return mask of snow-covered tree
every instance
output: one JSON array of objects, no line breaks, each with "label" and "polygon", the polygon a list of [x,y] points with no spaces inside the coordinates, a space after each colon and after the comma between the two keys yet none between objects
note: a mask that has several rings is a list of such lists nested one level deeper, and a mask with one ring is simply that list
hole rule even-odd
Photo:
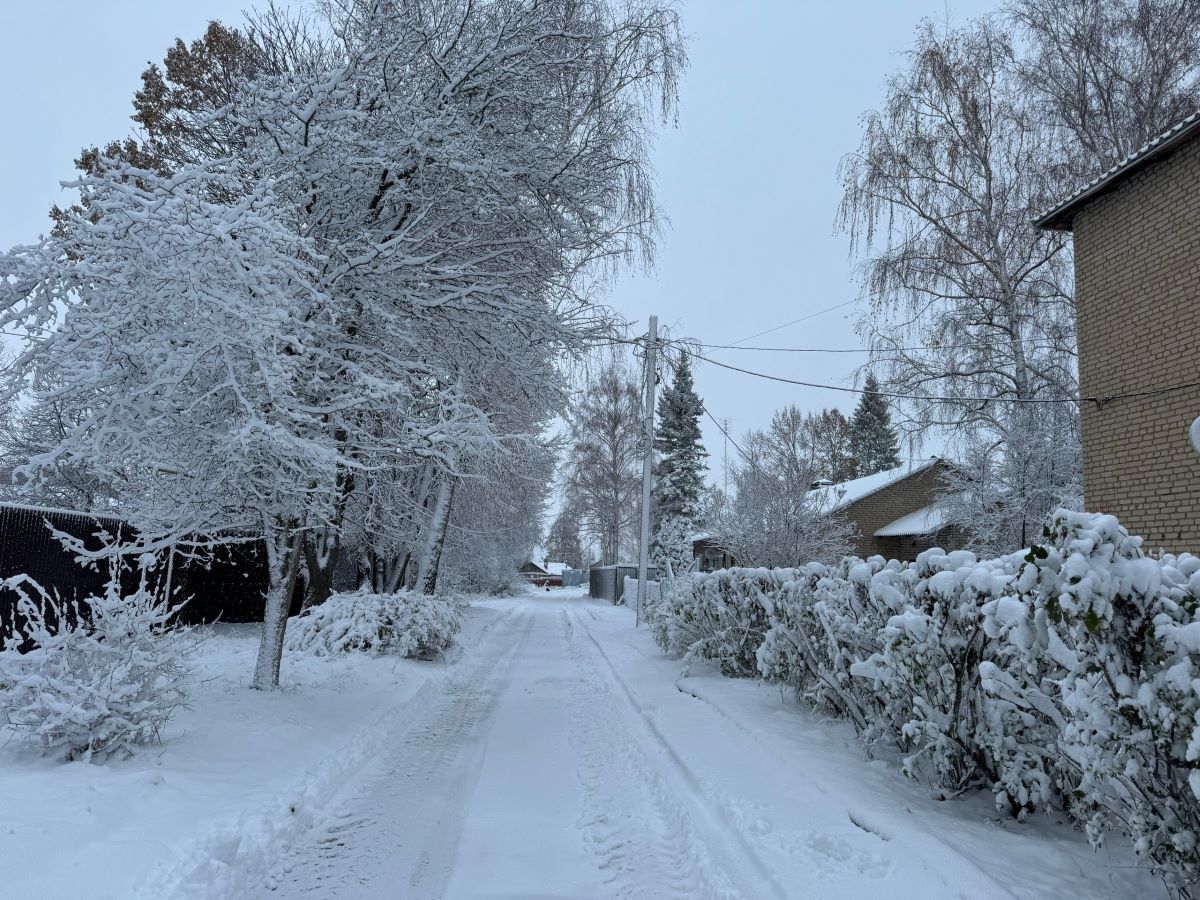
[{"label": "snow-covered tree", "polygon": [[969,547],[983,554],[999,554],[1026,547],[1040,536],[1043,523],[1056,508],[1082,509],[1081,461],[1078,416],[1074,407],[1055,405],[1014,410],[1014,427],[1024,418],[1025,427],[1016,427],[1004,446],[985,439],[963,439],[955,463],[943,475],[943,495],[939,502],[951,521],[967,534]]},{"label": "snow-covered tree", "polygon": [[70,390],[64,390],[55,375],[42,368],[33,375],[33,389],[21,404],[10,401],[6,410],[0,414],[0,497],[14,501],[88,512],[120,511],[119,483],[127,495],[137,489],[127,481],[101,480],[83,461],[60,459],[51,466],[40,466],[35,463],[59,444],[70,432],[84,421],[88,414],[87,400]]},{"label": "snow-covered tree", "polygon": [[571,441],[568,490],[579,507],[584,532],[600,544],[603,564],[615,564],[635,549],[634,528],[639,519],[641,482],[640,469],[645,449],[645,434],[642,422],[642,399],[639,384],[623,360],[615,356],[605,362],[582,388],[570,414]]},{"label": "snow-covered tree", "polygon": [[673,379],[660,396],[657,413],[658,419],[654,443],[656,453],[652,507],[653,521],[653,539],[652,556],[659,567],[670,563],[673,571],[679,571],[690,563],[692,557],[691,536],[695,531],[704,484],[706,451],[703,446],[699,421],[705,409],[695,390],[688,356],[685,352],[673,367]]},{"label": "snow-covered tree", "polygon": [[[902,68],[888,81],[884,103],[864,117],[864,139],[843,163],[844,197],[840,218],[863,265],[864,293],[872,298],[860,321],[885,387],[913,397],[894,409],[903,432],[935,431],[949,437],[951,451],[970,459],[976,484],[992,484],[991,495],[1047,498],[1032,516],[1033,521],[1074,498],[1081,477],[1064,464],[1079,459],[1079,424],[1068,422],[1077,392],[1074,294],[1069,239],[1033,226],[1046,209],[1193,111],[1200,96],[1200,6],[1181,0],[1009,0],[1001,14],[951,28],[924,22]],[[1061,399],[1065,410],[1044,416],[1025,414],[1025,403]],[[1060,457],[1053,466],[1039,448],[1057,445]]]},{"label": "snow-covered tree", "polygon": [[542,533],[544,509],[550,490],[550,475],[554,470],[555,449],[550,443],[536,438],[528,438],[513,446],[472,462],[457,483],[443,557],[440,584],[449,591],[494,592],[510,591],[518,582],[517,570],[539,542]]},{"label": "snow-covered tree", "polygon": [[819,560],[835,560],[848,551],[854,527],[828,508],[827,495],[812,491],[813,483],[823,476],[813,457],[809,417],[792,407],[777,411],[768,430],[749,432],[741,443],[747,456],[732,470],[734,491],[716,511],[716,520],[707,524],[713,538],[744,566],[793,566]]},{"label": "snow-covered tree", "polygon": [[688,356],[685,352],[672,368],[674,374],[671,383],[661,394],[658,405],[655,439],[656,462],[654,471],[655,511],[661,517],[679,516],[692,517],[696,515],[701,493],[704,486],[705,460],[708,454],[703,445],[699,421],[705,408],[695,390]]},{"label": "snow-covered tree", "polygon": [[[682,55],[675,11],[653,4],[631,10],[602,3],[435,2],[423,4],[358,2],[321,7],[328,20],[310,30],[274,8],[245,33],[211,29],[204,42],[172,50],[164,73],[148,75],[136,104],[149,138],[85,155],[80,204],[57,212],[54,237],[0,257],[0,323],[24,328],[31,337],[9,374],[9,397],[36,366],[49,366],[74,396],[88,398],[89,415],[35,462],[40,469],[78,461],[104,480],[127,476],[143,487],[128,514],[150,549],[185,536],[211,542],[262,536],[272,576],[254,686],[277,685],[288,607],[302,561],[317,569],[333,565],[344,533],[356,528],[391,591],[405,583],[427,593],[436,590],[462,479],[483,472],[494,455],[519,452],[561,400],[559,362],[584,348],[599,321],[582,305],[592,264],[651,252],[655,211],[646,155],[654,99],[669,114]],[[518,394],[539,414],[508,415]]]},{"label": "snow-covered tree", "polygon": [[546,539],[547,560],[565,562],[571,569],[584,569],[590,561],[585,558],[582,535],[580,511],[574,502],[569,500],[562,508],[556,516]]},{"label": "snow-covered tree", "polygon": [[[874,365],[888,389],[912,397],[897,409],[900,427],[910,433],[942,430],[954,450],[968,442],[984,442],[1000,454],[1017,454],[1031,420],[1021,412],[1023,404],[1038,400],[1069,400],[1077,395],[1074,312],[1070,266],[1063,235],[1037,230],[1032,222],[1060,194],[1055,137],[1018,74],[1020,66],[1011,36],[997,20],[985,19],[951,30],[924,23],[903,68],[888,81],[886,101],[878,112],[866,114],[862,146],[843,163],[845,194],[841,213],[862,262],[865,288],[874,300],[860,323],[870,342]],[[1065,498],[1078,478],[1073,475],[1055,485],[1009,482],[1005,490],[1018,495],[1046,489]],[[1034,469],[1017,459],[1002,470],[1017,479],[1035,477]],[[1060,443],[1078,438],[1074,427],[1056,435]]]},{"label": "snow-covered tree", "polygon": [[849,423],[848,440],[850,451],[855,461],[856,476],[865,476],[896,467],[900,461],[895,432],[891,425],[887,401],[879,392],[879,383],[873,373],[868,373],[863,386],[863,393]]}]

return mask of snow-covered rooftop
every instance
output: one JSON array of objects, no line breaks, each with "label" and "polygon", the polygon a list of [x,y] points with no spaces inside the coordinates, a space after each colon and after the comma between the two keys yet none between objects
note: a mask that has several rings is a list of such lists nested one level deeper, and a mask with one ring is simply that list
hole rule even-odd
[{"label": "snow-covered rooftop", "polygon": [[1036,224],[1039,228],[1055,230],[1070,230],[1076,213],[1080,207],[1093,198],[1108,191],[1125,177],[1153,160],[1170,152],[1178,146],[1200,133],[1200,111],[1182,120],[1135,151],[1096,178],[1081,187],[1039,218]]},{"label": "snow-covered rooftop", "polygon": [[948,514],[945,509],[936,505],[930,505],[903,516],[875,531],[874,537],[913,536],[926,535],[938,531],[948,523]]},{"label": "snow-covered rooftop", "polygon": [[910,475],[923,471],[938,462],[939,458],[933,457],[928,460],[917,463],[909,463],[870,475],[825,487],[819,487],[809,491],[809,496],[819,502],[822,510],[826,512],[836,512]]},{"label": "snow-covered rooftop", "polygon": [[548,561],[543,564],[543,568],[550,574],[556,576],[561,576],[568,567],[568,565],[563,562],[550,562]]}]

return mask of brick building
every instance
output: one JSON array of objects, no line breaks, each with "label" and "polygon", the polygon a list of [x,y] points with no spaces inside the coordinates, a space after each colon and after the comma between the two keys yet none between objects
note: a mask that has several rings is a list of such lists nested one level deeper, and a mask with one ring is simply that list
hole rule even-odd
[{"label": "brick building", "polygon": [[[827,514],[844,517],[856,527],[857,534],[849,552],[864,558],[874,555],[911,562],[921,552],[936,546],[946,550],[961,549],[965,543],[965,536],[960,529],[947,525],[945,512],[937,505],[936,499],[944,490],[940,480],[950,463],[936,457],[915,465],[909,464],[842,483],[821,482],[809,494]],[[709,533],[693,535],[693,555],[701,572],[737,566],[737,560]]]},{"label": "brick building", "polygon": [[[1134,533],[1144,536],[1147,548],[1200,551],[1200,457],[1190,445],[1188,428],[1200,411],[1200,295],[1200,114],[1191,116],[1068,198],[1038,222],[1040,228],[1073,231],[1081,396],[1102,399],[1082,404],[1084,500],[1087,510],[1114,514]],[[1116,399],[1118,395],[1162,390],[1162,394]]]},{"label": "brick building", "polygon": [[911,561],[922,551],[936,546],[946,550],[962,548],[965,539],[960,531],[946,524],[946,515],[934,502],[942,491],[941,478],[949,464],[935,457],[916,465],[906,465],[839,484],[818,487],[813,492],[832,514],[843,516],[857,527],[858,533],[852,552],[861,557],[881,555],[889,559]]}]

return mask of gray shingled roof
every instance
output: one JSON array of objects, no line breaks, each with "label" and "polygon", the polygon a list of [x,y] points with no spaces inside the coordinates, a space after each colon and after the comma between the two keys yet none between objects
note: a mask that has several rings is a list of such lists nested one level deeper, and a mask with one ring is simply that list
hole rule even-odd
[{"label": "gray shingled roof", "polygon": [[1092,181],[1080,188],[1038,219],[1035,225],[1040,228],[1051,230],[1071,230],[1074,217],[1081,208],[1092,200],[1116,187],[1118,183],[1147,164],[1172,152],[1184,143],[1200,135],[1200,110],[1184,119],[1162,134],[1153,139]]}]

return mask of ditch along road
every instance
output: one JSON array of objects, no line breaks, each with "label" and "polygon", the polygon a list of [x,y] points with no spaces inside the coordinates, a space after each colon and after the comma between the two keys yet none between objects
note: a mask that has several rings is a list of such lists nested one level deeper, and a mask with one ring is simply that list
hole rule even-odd
[{"label": "ditch along road", "polygon": [[[639,897],[721,898],[986,897],[1049,896],[1066,886],[1060,870],[1013,891],[1010,864],[987,871],[972,858],[996,850],[985,831],[982,845],[955,840],[955,824],[906,836],[903,809],[882,816],[868,784],[839,789],[794,746],[778,739],[778,722],[763,721],[763,711],[709,699],[688,685],[708,679],[677,680],[679,664],[665,665],[642,628],[634,632],[631,610],[600,604],[571,589],[529,595],[513,607],[395,739],[345,787],[332,815],[278,861],[268,886],[245,884],[246,896],[261,898],[592,898]],[[810,748],[843,767],[831,776],[850,785],[868,768],[857,747],[833,741]],[[789,730],[803,729],[805,720],[773,701]],[[1105,896],[1121,887],[1095,882],[1091,896]],[[1037,858],[1024,866],[1037,874]]]}]

